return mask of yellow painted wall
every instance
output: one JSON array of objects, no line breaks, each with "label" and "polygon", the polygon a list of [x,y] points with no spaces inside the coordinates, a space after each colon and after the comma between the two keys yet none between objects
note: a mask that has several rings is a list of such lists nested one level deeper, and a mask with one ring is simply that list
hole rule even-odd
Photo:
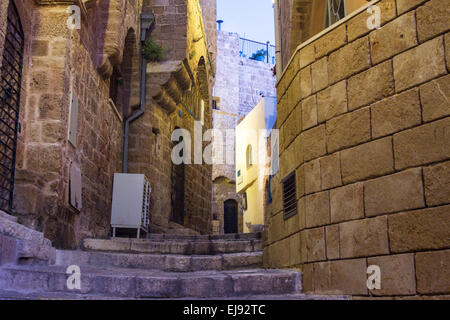
[{"label": "yellow painted wall", "polygon": [[[246,224],[264,224],[264,195],[263,170],[264,164],[260,165],[258,150],[260,130],[265,129],[265,103],[264,98],[241,122],[236,128],[236,191],[241,194],[247,191],[247,210],[244,210],[244,233],[251,232]],[[246,156],[246,152],[248,144],[252,144],[252,153],[253,165],[247,169]],[[241,171],[242,179],[237,176],[238,169]]]}]

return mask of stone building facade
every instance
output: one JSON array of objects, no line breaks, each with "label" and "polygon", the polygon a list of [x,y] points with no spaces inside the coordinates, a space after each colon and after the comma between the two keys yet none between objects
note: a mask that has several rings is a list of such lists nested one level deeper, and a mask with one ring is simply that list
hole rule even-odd
[{"label": "stone building facade", "polygon": [[[141,13],[154,13],[156,22],[152,36],[161,38],[168,51],[163,66],[176,60],[180,63],[175,66],[176,72],[170,75],[153,72],[158,66],[148,65],[147,98],[147,112],[130,127],[129,162],[128,172],[144,173],[150,178],[154,193],[152,200],[152,221],[167,227],[167,219],[161,218],[162,212],[168,217],[171,211],[170,194],[174,191],[167,179],[173,169],[170,165],[171,131],[175,126],[193,128],[193,121],[186,110],[182,110],[180,118],[175,110],[168,109],[157,99],[153,99],[160,92],[172,89],[173,82],[163,82],[162,78],[173,79],[175,73],[182,83],[179,96],[197,117],[201,113],[199,99],[204,99],[205,128],[211,125],[210,98],[210,85],[213,75],[198,1],[90,0],[86,1],[6,0],[0,4],[0,67],[5,61],[7,19],[15,8],[22,26],[24,39],[17,150],[15,168],[14,202],[11,211],[24,224],[42,232],[59,248],[76,248],[85,237],[105,237],[109,236],[113,173],[122,172],[124,121],[139,108],[140,74],[140,26]],[[186,225],[200,232],[208,232],[211,202],[211,166],[186,166]],[[81,209],[77,210],[69,203],[72,167],[81,170]],[[69,22],[76,11],[68,10],[70,4],[80,7],[80,28],[68,28]],[[201,199],[191,197],[199,186],[205,189]],[[169,195],[169,200],[161,195],[165,193]],[[182,105],[176,105],[178,111]]]},{"label": "stone building facade", "polygon": [[[243,233],[243,220],[240,196],[236,192],[236,175],[234,162],[235,158],[235,141],[234,136],[226,136],[226,130],[234,130],[239,121],[257,105],[263,96],[275,96],[275,85],[276,79],[271,69],[273,65],[263,62],[249,59],[240,55],[240,38],[238,34],[224,31],[217,31],[217,65],[216,80],[213,93],[217,108],[213,110],[213,128],[223,131],[223,140],[221,144],[214,144],[215,149],[222,144],[223,164],[213,164],[213,200],[212,213],[218,218],[220,234],[224,232],[225,228],[224,215],[225,201],[234,200],[238,205],[238,231]],[[227,164],[226,157],[231,157],[233,164]],[[227,156],[226,150],[231,151]],[[216,155],[219,151],[214,149]]]},{"label": "stone building facade", "polygon": [[[277,125],[280,130],[280,171],[272,181],[273,203],[268,206],[267,213],[270,217],[264,251],[266,267],[295,267],[302,270],[304,290],[317,293],[341,293],[364,297],[426,297],[450,294],[450,224],[450,75],[450,7],[437,0],[381,0],[368,3],[381,9],[381,28],[370,30],[366,25],[370,16],[365,6],[317,36],[299,45],[291,57],[277,85],[278,101],[278,116]],[[292,173],[296,175],[297,214],[285,218],[283,206],[283,179]],[[369,290],[367,286],[367,268],[373,264],[381,269],[381,290]]]}]

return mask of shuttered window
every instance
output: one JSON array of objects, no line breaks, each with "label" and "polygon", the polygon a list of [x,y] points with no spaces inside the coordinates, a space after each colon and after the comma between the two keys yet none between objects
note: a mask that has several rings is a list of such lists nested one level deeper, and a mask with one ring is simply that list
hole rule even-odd
[{"label": "shuttered window", "polygon": [[290,174],[282,181],[283,187],[283,200],[284,218],[286,219],[296,214],[297,214],[297,210],[296,187],[296,176],[295,171]]}]

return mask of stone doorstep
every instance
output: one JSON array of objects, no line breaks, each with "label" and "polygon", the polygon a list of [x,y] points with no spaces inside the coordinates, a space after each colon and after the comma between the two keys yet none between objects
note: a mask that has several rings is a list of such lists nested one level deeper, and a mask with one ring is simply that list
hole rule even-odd
[{"label": "stone doorstep", "polygon": [[6,254],[9,258],[7,262],[12,263],[17,263],[21,259],[32,259],[54,263],[56,255],[56,251],[52,246],[51,241],[43,237],[43,233],[28,228],[3,215],[0,215],[0,236],[11,245],[7,247],[2,246],[1,251],[8,251]]},{"label": "stone doorstep", "polygon": [[0,218],[4,218],[9,220],[13,222],[18,222],[18,218],[14,216],[12,216],[8,214],[1,210],[0,211]]},{"label": "stone doorstep", "polygon": [[146,254],[120,253],[90,252],[82,251],[57,250],[56,257],[56,265],[61,266],[77,265],[106,266],[111,266],[125,268],[140,268],[154,270],[185,272],[212,270],[226,270],[256,268],[262,266],[262,252],[241,253],[233,254],[211,255],[190,255],[192,256],[180,255]]},{"label": "stone doorstep", "polygon": [[172,254],[192,254],[205,255],[231,253],[262,251],[262,240],[228,240],[190,241],[174,240],[170,241],[166,240],[138,239],[122,239],[114,238],[109,240],[101,239],[85,239],[83,243],[84,249],[90,251],[118,252],[149,253]]},{"label": "stone doorstep", "polygon": [[4,291],[13,290],[17,292],[36,293],[58,292],[79,294],[100,295],[129,298],[192,298],[233,297],[253,295],[270,295],[297,294],[301,292],[300,275],[298,271],[280,270],[265,270],[257,269],[237,272],[227,271],[219,272],[215,271],[207,272],[177,273],[158,272],[154,271],[113,268],[82,268],[81,283],[81,290],[68,291],[66,284],[68,276],[65,272],[65,268],[56,266],[48,267],[29,267],[11,266],[0,269],[0,286]]}]

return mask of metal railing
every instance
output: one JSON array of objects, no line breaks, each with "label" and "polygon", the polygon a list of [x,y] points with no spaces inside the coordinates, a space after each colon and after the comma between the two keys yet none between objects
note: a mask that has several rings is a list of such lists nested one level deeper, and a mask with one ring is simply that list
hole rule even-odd
[{"label": "metal railing", "polygon": [[270,42],[263,43],[243,38],[240,38],[240,49],[239,53],[241,57],[244,57],[249,59],[254,60],[265,62],[274,65],[276,62],[276,51],[275,46],[270,44]]}]

